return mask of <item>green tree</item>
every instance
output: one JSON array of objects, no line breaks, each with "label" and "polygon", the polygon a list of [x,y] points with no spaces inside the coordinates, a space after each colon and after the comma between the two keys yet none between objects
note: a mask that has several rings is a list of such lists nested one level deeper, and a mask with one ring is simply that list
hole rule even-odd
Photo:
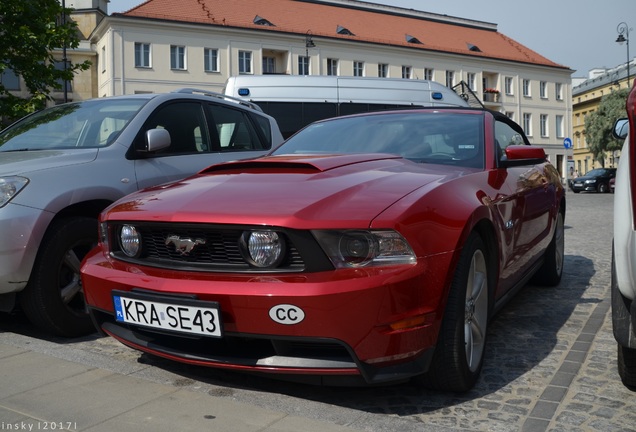
[{"label": "green tree", "polygon": [[64,80],[71,81],[75,72],[88,69],[91,62],[72,64],[67,61],[66,68],[58,66],[63,60],[60,53],[64,47],[71,49],[78,47],[80,41],[76,23],[68,17],[71,11],[69,8],[63,9],[59,0],[0,0],[0,75],[11,71],[16,75],[21,77],[30,94],[28,98],[24,99],[11,94],[0,81],[0,116],[16,119],[43,107],[53,89],[63,89]]},{"label": "green tree", "polygon": [[604,166],[605,152],[610,151],[620,150],[623,142],[612,137],[612,130],[614,122],[618,119],[626,116],[625,107],[629,89],[620,89],[603,96],[597,110],[588,115],[585,119],[586,140],[594,158]]}]

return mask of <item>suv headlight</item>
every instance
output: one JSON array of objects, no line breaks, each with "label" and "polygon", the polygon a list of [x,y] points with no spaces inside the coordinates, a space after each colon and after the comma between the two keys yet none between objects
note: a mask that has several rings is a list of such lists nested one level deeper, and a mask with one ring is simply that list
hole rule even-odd
[{"label": "suv headlight", "polygon": [[7,177],[0,177],[0,208],[2,208],[27,185],[29,181],[27,178],[16,176],[11,176]]},{"label": "suv headlight", "polygon": [[408,242],[398,232],[389,230],[383,231],[345,230],[343,231],[312,231],[315,237],[336,268],[351,268],[369,266],[405,264],[416,264],[416,257]]}]

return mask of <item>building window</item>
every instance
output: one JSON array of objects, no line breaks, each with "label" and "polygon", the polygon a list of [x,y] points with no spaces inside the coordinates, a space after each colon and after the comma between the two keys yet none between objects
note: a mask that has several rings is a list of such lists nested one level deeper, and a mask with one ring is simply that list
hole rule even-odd
[{"label": "building window", "polygon": [[309,57],[307,56],[299,56],[298,59],[298,74],[301,75],[308,75],[310,74],[309,69]]},{"label": "building window", "polygon": [[106,47],[104,46],[102,46],[101,51],[101,55],[99,59],[98,60],[101,65],[101,72],[104,73],[106,72]]},{"label": "building window", "polygon": [[327,75],[336,76],[338,75],[338,59],[328,58],[327,61]]},{"label": "building window", "polygon": [[140,68],[151,68],[151,48],[150,44],[146,43],[135,43],[135,67]]},{"label": "building window", "polygon": [[523,96],[528,97],[532,96],[531,95],[530,80],[526,79],[524,79],[523,82]]},{"label": "building window", "polygon": [[540,114],[540,131],[541,137],[548,137],[548,115],[544,114]]},{"label": "building window", "polygon": [[511,77],[505,77],[505,94],[508,95],[512,95],[514,94],[513,87],[513,78]]},{"label": "building window", "polygon": [[252,53],[249,51],[239,51],[238,55],[239,67],[239,74],[252,74]]},{"label": "building window", "polygon": [[411,79],[412,75],[412,67],[410,66],[402,66],[402,78],[405,79]]},{"label": "building window", "polygon": [[469,89],[473,91],[476,91],[476,74],[474,73],[468,73],[467,76],[467,84]]},{"label": "building window", "polygon": [[388,77],[388,64],[385,64],[382,63],[378,64],[378,77],[382,77],[384,78]]},{"label": "building window", "polygon": [[171,69],[176,70],[186,70],[186,50],[184,46],[170,46],[170,59]]},{"label": "building window", "polygon": [[[66,83],[66,88],[67,92],[72,92],[72,81],[66,81],[62,79],[58,79],[57,82],[60,86],[60,89],[56,91],[64,92],[64,87]],[[54,66],[56,70],[61,71],[65,70],[65,62],[63,61],[55,61]],[[66,68],[70,68],[70,61],[66,60]]]},{"label": "building window", "polygon": [[533,136],[532,135],[532,123],[531,114],[527,113],[523,113],[523,125],[524,133],[529,137]]},{"label": "building window", "polygon": [[563,121],[564,117],[561,115],[556,115],[555,121],[556,131],[556,135],[558,138],[562,138],[565,136],[564,131],[564,125]]},{"label": "building window", "polygon": [[425,68],[424,71],[424,79],[427,80],[432,81],[433,79],[434,74],[434,70],[430,68]]},{"label": "building window", "polygon": [[509,111],[505,112],[505,115],[510,119],[514,121],[515,119],[514,112],[512,111]]},{"label": "building window", "polygon": [[555,94],[556,100],[563,100],[562,88],[562,84],[560,83],[556,83],[555,86]]},{"label": "building window", "polygon": [[354,61],[353,68],[353,75],[359,77],[363,77],[364,75],[364,62],[358,61]]},{"label": "building window", "polygon": [[262,62],[262,67],[263,71],[261,72],[264,74],[275,74],[276,71],[275,66],[275,58],[273,57],[263,57]]},{"label": "building window", "polygon": [[219,72],[219,62],[218,49],[204,48],[204,68],[205,72]]},{"label": "building window", "polygon": [[446,71],[446,86],[449,87],[453,87],[454,85],[454,71]]},{"label": "building window", "polygon": [[6,90],[16,91],[20,89],[20,80],[18,76],[10,69],[5,69],[0,75],[0,81]]},{"label": "building window", "polygon": [[542,99],[546,99],[548,98],[547,87],[547,82],[543,81],[541,81],[540,84],[540,96]]}]

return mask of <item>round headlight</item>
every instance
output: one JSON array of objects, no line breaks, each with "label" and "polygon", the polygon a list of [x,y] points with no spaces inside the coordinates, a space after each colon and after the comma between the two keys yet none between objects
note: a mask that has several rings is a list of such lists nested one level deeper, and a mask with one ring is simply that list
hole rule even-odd
[{"label": "round headlight", "polygon": [[263,268],[268,267],[275,267],[282,261],[285,243],[283,237],[273,231],[248,231],[243,234],[242,239],[242,249],[245,257],[252,265]]},{"label": "round headlight", "polygon": [[377,247],[376,241],[370,233],[366,232],[348,232],[341,237],[339,245],[339,252],[343,261],[352,266],[363,266],[372,261],[376,253]]},{"label": "round headlight", "polygon": [[121,249],[127,256],[132,257],[137,257],[141,250],[141,237],[138,231],[134,226],[128,225],[123,225],[120,232],[120,236],[119,240]]}]

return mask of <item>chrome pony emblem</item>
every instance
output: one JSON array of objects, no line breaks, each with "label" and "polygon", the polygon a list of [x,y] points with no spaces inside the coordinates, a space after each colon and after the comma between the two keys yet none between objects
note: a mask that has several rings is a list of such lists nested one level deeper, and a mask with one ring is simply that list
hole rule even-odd
[{"label": "chrome pony emblem", "polygon": [[203,239],[182,238],[177,235],[171,235],[166,238],[165,243],[166,246],[169,246],[170,244],[174,245],[176,251],[178,251],[182,256],[186,256],[190,254],[194,248],[198,245],[203,245],[207,242]]}]

